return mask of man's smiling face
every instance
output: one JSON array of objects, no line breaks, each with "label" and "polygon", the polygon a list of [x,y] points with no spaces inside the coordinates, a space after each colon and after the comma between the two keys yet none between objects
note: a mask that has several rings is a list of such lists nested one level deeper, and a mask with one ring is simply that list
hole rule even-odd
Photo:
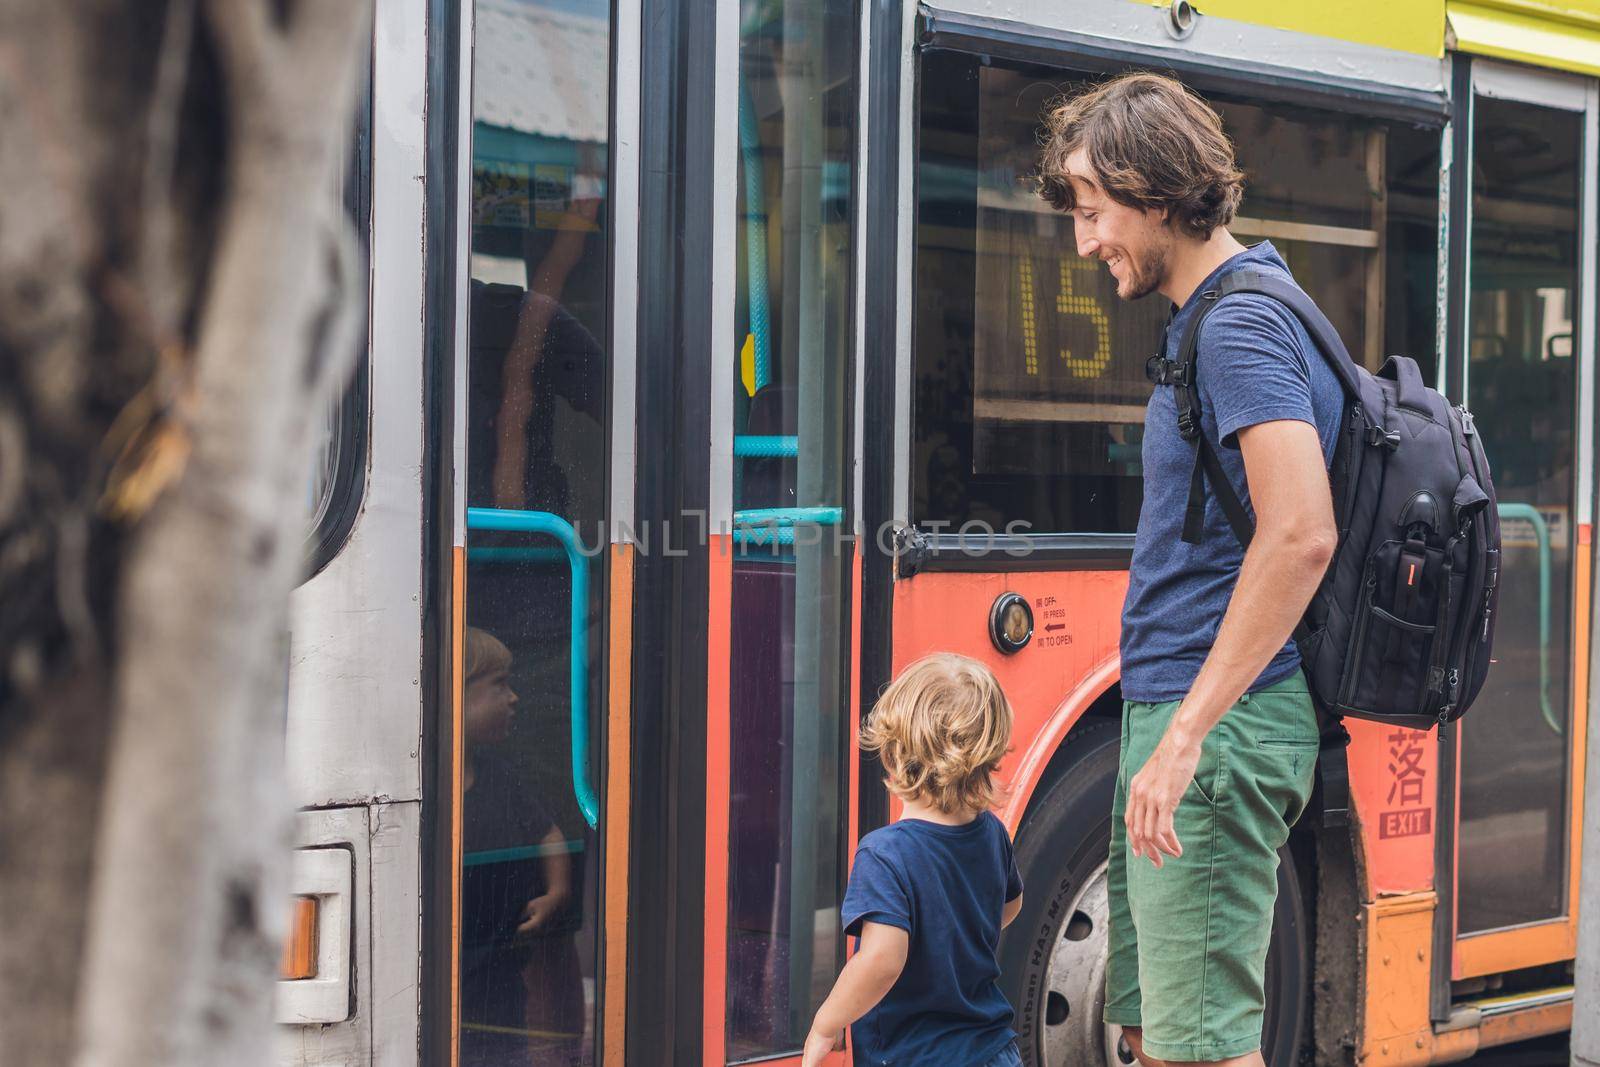
[{"label": "man's smiling face", "polygon": [[1077,201],[1071,212],[1078,255],[1106,263],[1116,283],[1118,296],[1125,300],[1135,300],[1156,291],[1166,279],[1173,240],[1172,232],[1157,211],[1126,206],[1115,201],[1102,188],[1083,148],[1067,157],[1066,171]]}]

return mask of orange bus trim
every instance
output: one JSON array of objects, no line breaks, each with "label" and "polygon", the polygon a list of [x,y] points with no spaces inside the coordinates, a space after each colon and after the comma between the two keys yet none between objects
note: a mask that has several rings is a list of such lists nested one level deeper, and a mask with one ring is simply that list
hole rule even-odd
[{"label": "orange bus trim", "polygon": [[451,765],[451,928],[450,1065],[456,1067],[460,1061],[460,973],[462,906],[464,768],[464,633],[466,547],[456,544],[452,549],[451,690],[452,712],[452,733],[449,740]]},{"label": "orange bus trim", "polygon": [[631,544],[614,544],[609,572],[609,665],[607,695],[607,770],[604,836],[605,874],[602,1054],[606,1063],[625,1063],[626,1021],[629,838],[631,791],[631,679],[634,552]]},{"label": "orange bus trim", "polygon": [[703,1063],[710,1067],[724,1067],[726,1039],[726,991],[730,821],[731,727],[731,628],[733,549],[731,534],[713,534],[708,538],[709,594],[707,629],[707,710],[704,939]]}]

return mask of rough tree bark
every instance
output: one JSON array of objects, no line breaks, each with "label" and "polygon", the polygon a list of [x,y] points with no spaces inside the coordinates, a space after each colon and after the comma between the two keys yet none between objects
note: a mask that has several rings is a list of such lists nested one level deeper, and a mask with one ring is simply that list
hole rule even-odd
[{"label": "rough tree bark", "polygon": [[0,0],[0,1064],[251,1064],[269,1054],[272,985],[286,914],[287,811],[279,783],[287,596],[302,563],[301,506],[313,428],[349,368],[366,288],[336,200],[338,146],[347,133],[371,0]]}]

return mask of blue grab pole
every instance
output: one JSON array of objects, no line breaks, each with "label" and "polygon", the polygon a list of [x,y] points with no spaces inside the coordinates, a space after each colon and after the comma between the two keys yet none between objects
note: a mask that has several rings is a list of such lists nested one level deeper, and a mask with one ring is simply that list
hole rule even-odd
[{"label": "blue grab pole", "polygon": [[588,772],[587,757],[589,737],[586,703],[588,655],[587,648],[587,619],[589,560],[581,551],[576,531],[565,519],[550,513],[542,512],[469,507],[467,513],[467,529],[539,534],[556,538],[565,551],[571,572],[570,702],[571,716],[571,762],[574,793],[579,807],[590,828],[597,827],[598,805]]}]

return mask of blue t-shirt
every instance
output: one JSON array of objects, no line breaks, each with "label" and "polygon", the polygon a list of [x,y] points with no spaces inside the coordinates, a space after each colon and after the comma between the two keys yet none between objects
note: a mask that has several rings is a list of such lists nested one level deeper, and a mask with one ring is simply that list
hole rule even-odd
[{"label": "blue t-shirt", "polygon": [[[1177,700],[1187,694],[1212,646],[1238,576],[1244,554],[1208,482],[1203,535],[1198,545],[1186,544],[1181,538],[1197,447],[1180,436],[1174,387],[1156,386],[1147,407],[1142,453],[1144,491],[1121,628],[1122,697],[1139,703]],[[1220,461],[1247,511],[1250,504],[1244,466],[1235,435],[1245,427],[1276,420],[1299,420],[1317,427],[1326,460],[1331,461],[1345,398],[1338,378],[1294,313],[1281,303],[1259,293],[1228,296],[1205,320],[1198,339],[1197,361],[1203,434],[1217,449]],[[1244,267],[1290,272],[1270,242],[1262,242],[1231,258],[1206,279],[1173,318],[1167,332],[1167,359],[1177,359],[1182,333],[1201,302],[1199,294],[1231,272]],[[1290,640],[1248,689],[1253,692],[1282,680],[1299,668],[1299,655]]]},{"label": "blue t-shirt", "polygon": [[1022,886],[1008,834],[999,819],[987,811],[966,825],[949,826],[908,818],[867,834],[858,846],[841,913],[847,935],[859,937],[863,922],[869,921],[905,929],[909,936],[908,960],[889,994],[851,1027],[856,1065],[963,1067],[986,1064],[1015,1039],[1012,1008],[997,985],[1000,969],[996,958],[1003,906],[1021,894]]}]

